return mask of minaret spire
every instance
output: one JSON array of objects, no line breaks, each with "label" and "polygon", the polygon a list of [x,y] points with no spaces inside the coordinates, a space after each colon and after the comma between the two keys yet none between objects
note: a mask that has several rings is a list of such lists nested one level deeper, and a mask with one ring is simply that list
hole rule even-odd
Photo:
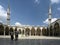
[{"label": "minaret spire", "polygon": [[49,14],[49,20],[48,18],[49,22],[49,37],[50,35],[50,28],[51,24],[52,14],[51,3],[49,6],[49,11],[48,16]]},{"label": "minaret spire", "polygon": [[52,13],[51,5],[50,3],[49,10],[49,15],[48,13],[49,17],[49,25],[51,23]]},{"label": "minaret spire", "polygon": [[10,25],[10,5],[9,0],[8,0],[8,4],[7,13],[7,25]]}]

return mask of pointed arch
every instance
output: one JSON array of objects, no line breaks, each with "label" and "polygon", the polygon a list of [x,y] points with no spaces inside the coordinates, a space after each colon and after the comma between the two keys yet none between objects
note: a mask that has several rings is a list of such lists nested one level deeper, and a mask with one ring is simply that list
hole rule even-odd
[{"label": "pointed arch", "polygon": [[30,30],[31,29],[27,28],[25,30],[25,35],[28,36],[29,36],[30,32]]},{"label": "pointed arch", "polygon": [[38,27],[37,26],[36,35],[40,36],[41,32],[41,29]]},{"label": "pointed arch", "polygon": [[19,29],[19,34],[21,34],[21,29]]},{"label": "pointed arch", "polygon": [[45,27],[43,27],[42,32],[43,35],[46,36],[47,32],[46,33],[47,29],[46,31]]},{"label": "pointed arch", "polygon": [[35,28],[33,26],[31,30],[31,35],[34,35],[35,37]]},{"label": "pointed arch", "polygon": [[54,31],[51,24],[50,29],[50,36],[53,36],[53,33]]},{"label": "pointed arch", "polygon": [[10,27],[6,26],[5,31],[5,35],[9,35],[9,28]]},{"label": "pointed arch", "polygon": [[55,36],[59,36],[60,34],[59,27],[59,23],[57,21],[54,25],[54,34]]},{"label": "pointed arch", "polygon": [[2,23],[0,23],[0,35],[3,35],[4,33],[4,27]]}]

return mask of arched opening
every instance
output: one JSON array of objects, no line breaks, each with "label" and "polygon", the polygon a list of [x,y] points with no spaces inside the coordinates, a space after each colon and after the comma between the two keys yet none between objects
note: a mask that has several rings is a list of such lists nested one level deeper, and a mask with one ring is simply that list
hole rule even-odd
[{"label": "arched opening", "polygon": [[[11,26],[10,31],[10,32],[14,32],[14,30]],[[11,33],[10,34],[11,36]]]},{"label": "arched opening", "polygon": [[35,28],[33,26],[31,30],[31,35],[35,36]]},{"label": "arched opening", "polygon": [[41,32],[41,29],[38,27],[36,31],[36,35],[39,36],[40,36]]},{"label": "arched opening", "polygon": [[30,30],[31,29],[27,28],[25,30],[25,35],[28,36],[30,35]]},{"label": "arched opening", "polygon": [[60,34],[59,27],[59,23],[57,21],[54,25],[54,36],[59,36]]},{"label": "arched opening", "polygon": [[5,28],[5,35],[9,35],[9,27],[7,25]]},{"label": "arched opening", "polygon": [[19,34],[21,34],[21,29],[19,29]]},{"label": "arched opening", "polygon": [[21,33],[22,33],[23,36],[24,34],[24,30],[23,29]]},{"label": "arched opening", "polygon": [[50,36],[53,36],[53,33],[54,31],[51,25],[50,28]]},{"label": "arched opening", "polygon": [[0,35],[3,35],[4,33],[4,28],[3,24],[0,23]]},{"label": "arched opening", "polygon": [[42,30],[42,35],[46,36],[47,35],[47,31],[44,26]]}]

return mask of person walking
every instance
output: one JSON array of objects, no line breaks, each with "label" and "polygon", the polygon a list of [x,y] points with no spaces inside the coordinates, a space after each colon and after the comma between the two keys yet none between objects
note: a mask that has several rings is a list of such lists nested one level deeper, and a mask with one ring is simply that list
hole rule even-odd
[{"label": "person walking", "polygon": [[15,32],[15,40],[18,40],[18,32],[16,27]]},{"label": "person walking", "polygon": [[11,40],[15,39],[14,38],[14,32],[12,28],[10,31]]}]

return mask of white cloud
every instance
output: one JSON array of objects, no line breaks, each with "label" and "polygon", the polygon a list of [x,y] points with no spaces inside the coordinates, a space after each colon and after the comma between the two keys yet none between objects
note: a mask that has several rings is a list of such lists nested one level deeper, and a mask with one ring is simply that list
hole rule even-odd
[{"label": "white cloud", "polygon": [[25,27],[29,27],[31,25],[24,25],[19,22],[17,22],[16,21],[15,26]]},{"label": "white cloud", "polygon": [[0,22],[1,23],[2,23],[1,19]]},{"label": "white cloud", "polygon": [[0,22],[4,23],[2,22],[6,23],[7,12],[3,6],[1,4],[0,7],[0,19],[1,21]]},{"label": "white cloud", "polygon": [[60,11],[60,8],[58,8],[56,9]]},{"label": "white cloud", "polygon": [[[51,23],[52,23],[58,19],[56,18],[52,18]],[[44,22],[43,20],[43,23],[48,24],[49,22],[47,18]]]},{"label": "white cloud", "polygon": [[36,0],[33,2],[39,4],[40,2],[40,0]]},{"label": "white cloud", "polygon": [[16,21],[15,26],[21,26],[22,24],[18,22],[17,23]]},{"label": "white cloud", "polygon": [[60,2],[60,0],[50,0],[52,4],[56,3],[56,4]]},{"label": "white cloud", "polygon": [[6,17],[7,16],[7,12],[1,4],[0,6],[0,17]]}]

